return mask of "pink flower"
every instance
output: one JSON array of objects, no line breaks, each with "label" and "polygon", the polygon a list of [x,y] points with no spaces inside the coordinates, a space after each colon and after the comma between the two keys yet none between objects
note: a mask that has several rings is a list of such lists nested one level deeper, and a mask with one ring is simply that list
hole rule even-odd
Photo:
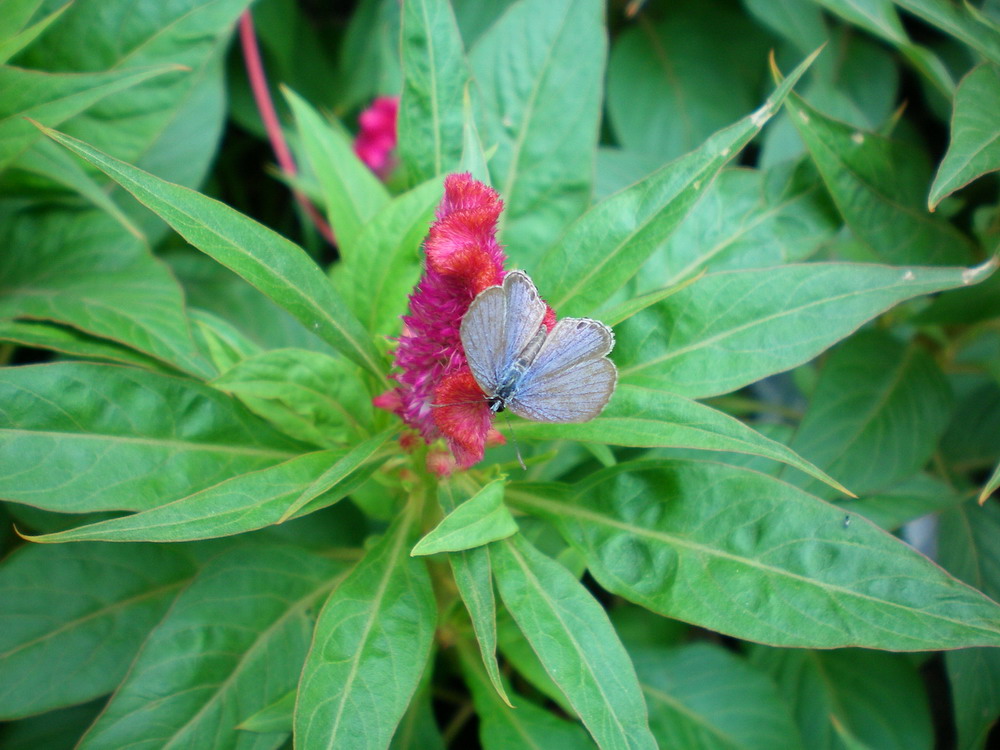
[{"label": "pink flower", "polygon": [[393,152],[397,143],[396,125],[399,101],[399,97],[380,97],[375,99],[371,106],[362,112],[359,118],[360,130],[354,142],[354,150],[357,156],[384,181],[395,166]]},{"label": "pink flower", "polygon": [[[444,181],[444,195],[424,245],[426,264],[424,274],[410,298],[409,314],[403,317],[404,327],[397,346],[394,363],[399,371],[393,376],[401,385],[375,399],[376,406],[395,412],[429,444],[444,437],[458,468],[467,468],[482,459],[487,440],[502,442],[502,437],[492,429],[493,413],[469,369],[460,338],[460,323],[473,299],[486,288],[503,282],[505,257],[496,239],[496,227],[503,205],[496,191],[466,174],[451,174]],[[440,475],[449,471],[437,455],[431,468]],[[545,322],[549,329],[554,324],[555,314],[550,310]]]}]

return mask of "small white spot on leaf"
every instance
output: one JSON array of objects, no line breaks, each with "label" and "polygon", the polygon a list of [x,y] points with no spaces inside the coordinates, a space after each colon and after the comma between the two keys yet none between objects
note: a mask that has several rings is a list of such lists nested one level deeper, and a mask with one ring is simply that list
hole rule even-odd
[{"label": "small white spot on leaf", "polygon": [[856,144],[860,145],[864,142],[865,138],[864,134],[860,132],[856,132],[852,134],[851,139]]},{"label": "small white spot on leaf", "polygon": [[911,281],[915,279],[914,273],[910,270],[906,270],[902,277],[902,281]]}]

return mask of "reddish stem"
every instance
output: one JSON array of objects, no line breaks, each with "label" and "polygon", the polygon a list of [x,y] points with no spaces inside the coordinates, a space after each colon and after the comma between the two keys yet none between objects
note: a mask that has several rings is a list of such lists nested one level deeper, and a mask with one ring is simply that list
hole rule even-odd
[{"label": "reddish stem", "polygon": [[[251,13],[248,9],[242,15],[239,22],[241,44],[248,75],[255,101],[280,168],[287,174],[294,177],[297,172],[296,165],[286,142],[271,98],[255,32]],[[335,245],[336,241],[331,227],[306,197],[293,186],[292,191],[296,200],[320,233],[331,245]]]}]

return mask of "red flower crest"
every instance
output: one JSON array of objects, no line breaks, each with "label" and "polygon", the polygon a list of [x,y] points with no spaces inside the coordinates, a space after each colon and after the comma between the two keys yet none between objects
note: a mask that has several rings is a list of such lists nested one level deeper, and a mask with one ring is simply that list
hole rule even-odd
[{"label": "red flower crest", "polygon": [[[375,399],[376,405],[396,413],[429,444],[440,438],[445,439],[459,469],[481,461],[487,441],[504,442],[501,435],[492,429],[493,414],[468,365],[460,338],[460,324],[473,299],[486,288],[503,283],[505,255],[496,239],[496,228],[503,204],[495,190],[465,174],[451,174],[444,181],[444,195],[424,245],[426,263],[424,275],[410,296],[409,314],[403,317],[404,325],[393,360],[398,372],[392,375],[401,385]],[[432,468],[438,474],[449,473],[438,456]],[[544,322],[550,330],[556,317],[550,308]]]}]

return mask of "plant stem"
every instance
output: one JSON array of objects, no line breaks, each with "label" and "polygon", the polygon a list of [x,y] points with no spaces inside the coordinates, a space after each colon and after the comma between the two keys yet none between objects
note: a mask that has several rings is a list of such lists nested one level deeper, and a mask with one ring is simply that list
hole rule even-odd
[{"label": "plant stem", "polygon": [[[251,11],[247,10],[242,15],[239,22],[241,46],[253,95],[274,153],[280,167],[288,176],[295,176],[297,172],[295,163],[284,137],[270,93],[254,28]],[[337,244],[331,227],[306,197],[295,188],[291,188],[295,199],[323,237],[332,245]]]}]

